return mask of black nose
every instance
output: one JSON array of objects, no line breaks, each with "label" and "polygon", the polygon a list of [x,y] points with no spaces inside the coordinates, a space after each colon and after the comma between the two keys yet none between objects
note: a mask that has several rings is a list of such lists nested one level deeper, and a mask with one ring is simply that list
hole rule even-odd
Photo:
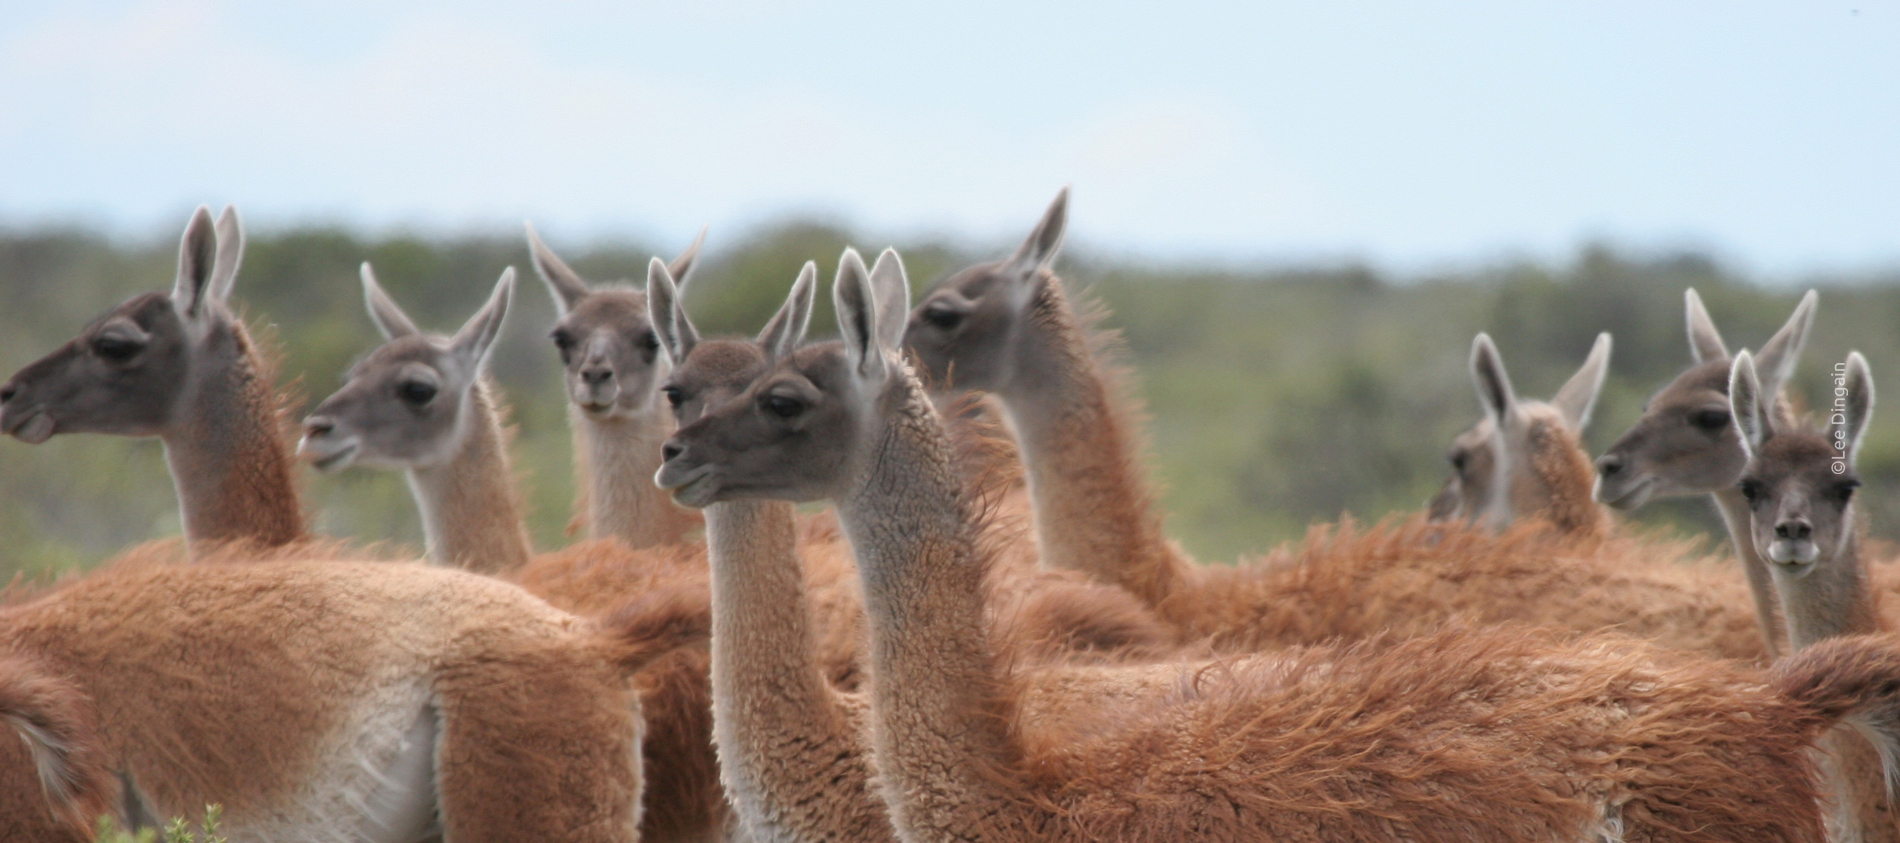
[{"label": "black nose", "polygon": [[582,371],[581,376],[587,385],[596,386],[604,383],[613,377],[613,373],[610,369],[602,368],[591,368]]},{"label": "black nose", "polygon": [[1776,536],[1782,539],[1807,539],[1811,536],[1812,528],[1808,521],[1803,518],[1780,522],[1775,528]]},{"label": "black nose", "polygon": [[335,421],[329,417],[313,416],[304,421],[304,430],[306,435],[312,437],[322,437],[332,432],[335,428]]},{"label": "black nose", "polygon": [[1613,454],[1606,454],[1598,460],[1596,464],[1599,475],[1605,477],[1609,477],[1619,473],[1624,464],[1620,456]]},{"label": "black nose", "polygon": [[670,441],[662,445],[663,460],[670,461],[676,458],[684,452],[684,446]]}]

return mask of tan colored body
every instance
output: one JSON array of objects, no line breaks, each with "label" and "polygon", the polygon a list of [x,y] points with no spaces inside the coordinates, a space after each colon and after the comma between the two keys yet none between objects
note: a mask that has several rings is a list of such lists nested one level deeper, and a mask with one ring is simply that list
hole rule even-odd
[{"label": "tan colored body", "polygon": [[871,723],[880,792],[904,841],[1153,840],[1820,840],[1822,829],[1808,753],[1821,732],[1848,715],[1890,723],[1900,681],[1900,650],[1893,641],[1842,639],[1807,651],[1765,677],[1724,662],[1674,655],[1617,636],[1558,641],[1519,628],[1455,631],[1383,645],[1309,647],[1290,654],[1169,667],[1172,681],[1154,683],[1150,667],[1109,706],[1078,699],[1067,712],[1026,716],[1024,692],[985,632],[980,512],[960,483],[947,437],[922,387],[896,354],[901,331],[888,325],[907,288],[893,252],[870,271],[848,250],[833,294],[845,340],[784,355],[740,396],[679,429],[657,480],[686,502],[835,499],[858,562],[871,634]]},{"label": "tan colored body", "polygon": [[[397,563],[265,562],[237,565],[178,565],[153,547],[27,602],[0,609],[0,637],[49,675],[70,683],[87,701],[104,769],[133,787],[110,804],[141,805],[149,818],[198,817],[208,802],[224,806],[224,831],[234,840],[409,840],[428,829],[439,809],[443,840],[633,840],[639,810],[638,704],[627,686],[621,656],[593,625],[550,607],[513,586],[453,571]],[[0,840],[61,840],[16,739],[0,748]],[[377,827],[370,816],[385,817],[393,827]]]}]

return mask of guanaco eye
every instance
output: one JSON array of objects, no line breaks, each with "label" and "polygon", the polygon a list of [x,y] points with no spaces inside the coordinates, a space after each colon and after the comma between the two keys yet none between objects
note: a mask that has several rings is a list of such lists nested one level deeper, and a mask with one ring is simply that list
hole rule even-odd
[{"label": "guanaco eye", "polygon": [[1746,500],[1752,505],[1759,503],[1765,497],[1765,487],[1761,482],[1753,479],[1743,479],[1739,485],[1740,491]]},{"label": "guanaco eye", "polygon": [[1827,497],[1835,503],[1843,506],[1851,500],[1856,490],[1862,484],[1857,480],[1848,479],[1835,484],[1828,490]]},{"label": "guanaco eye", "polygon": [[658,350],[660,345],[656,336],[653,332],[649,331],[640,336],[639,343],[642,348],[648,352],[653,352]]},{"label": "guanaco eye", "polygon": [[670,406],[676,409],[684,403],[687,397],[683,390],[676,386],[669,386],[662,387],[661,392],[668,402]]},{"label": "guanaco eye", "polygon": [[1461,475],[1465,473],[1468,467],[1469,457],[1468,453],[1461,450],[1448,453],[1448,459],[1455,472]]},{"label": "guanaco eye", "polygon": [[795,417],[803,412],[805,408],[804,402],[787,396],[768,394],[762,400],[762,405],[767,412],[778,417],[788,419]]},{"label": "guanaco eye", "polygon": [[433,399],[437,393],[437,387],[424,381],[402,381],[397,387],[397,394],[400,399],[412,405],[421,406],[426,404]]},{"label": "guanaco eye", "polygon": [[100,357],[110,361],[119,362],[125,361],[136,354],[142,347],[141,343],[122,337],[111,335],[103,335],[94,339],[91,345],[92,350]]},{"label": "guanaco eye", "polygon": [[557,328],[549,334],[559,352],[564,364],[571,362],[571,355],[576,343],[574,336],[563,328]]},{"label": "guanaco eye", "polygon": [[963,314],[950,308],[937,305],[933,305],[925,308],[922,315],[925,321],[935,327],[946,330],[955,328],[963,320]]},{"label": "guanaco eye", "polygon": [[1726,427],[1730,420],[1730,415],[1728,411],[1716,409],[1699,410],[1691,416],[1690,421],[1693,426],[1706,432],[1717,432]]}]

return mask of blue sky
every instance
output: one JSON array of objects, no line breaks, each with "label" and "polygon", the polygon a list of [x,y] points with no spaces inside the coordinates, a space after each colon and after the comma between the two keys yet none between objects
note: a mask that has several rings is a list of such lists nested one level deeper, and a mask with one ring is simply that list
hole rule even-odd
[{"label": "blue sky", "polygon": [[1174,260],[1364,260],[1404,273],[1521,255],[1557,259],[1591,238],[1643,249],[1703,248],[1763,278],[1900,266],[1900,2],[1882,2],[1320,3],[883,3],[710,0],[689,3],[69,2],[0,5],[0,224],[76,221],[140,237],[177,228],[192,205],[236,202],[255,227],[317,221],[441,231],[510,227],[529,217],[558,242],[617,237],[683,242],[705,222],[717,237],[793,213],[820,213],[888,237],[934,234],[985,242],[1019,235],[1060,184],[1074,184],[1073,237],[1094,249]]}]

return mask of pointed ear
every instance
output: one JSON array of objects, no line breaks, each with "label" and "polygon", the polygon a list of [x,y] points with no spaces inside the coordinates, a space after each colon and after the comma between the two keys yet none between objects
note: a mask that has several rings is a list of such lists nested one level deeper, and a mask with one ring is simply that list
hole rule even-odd
[{"label": "pointed ear", "polygon": [[1845,411],[1830,416],[1829,433],[1830,444],[1845,441],[1846,447],[1845,459],[1851,468],[1856,463],[1859,449],[1871,418],[1875,402],[1874,385],[1866,359],[1857,351],[1849,353],[1845,368]]},{"label": "pointed ear", "polygon": [[667,266],[668,270],[675,282],[676,291],[682,291],[690,280],[702,248],[709,226],[703,226],[694,241]]},{"label": "pointed ear", "polygon": [[1793,375],[1800,356],[1810,335],[1818,303],[1818,293],[1811,289],[1802,298],[1784,326],[1764,344],[1756,358],[1756,364],[1761,376],[1762,393],[1772,400]]},{"label": "pointed ear", "polygon": [[478,370],[484,364],[502,327],[514,288],[516,270],[511,266],[503,271],[488,302],[460,328],[450,342],[451,352],[474,370]]},{"label": "pointed ear", "polygon": [[559,314],[563,316],[591,291],[585,281],[548,248],[538,235],[532,224],[528,223],[526,227],[533,265],[537,273],[548,286]]},{"label": "pointed ear", "polygon": [[1710,318],[1699,296],[1692,287],[1685,290],[1685,302],[1688,338],[1694,360],[1698,364],[1727,358],[1729,355],[1722,337]]},{"label": "pointed ear", "polygon": [[216,255],[208,294],[214,301],[227,301],[233,289],[242,259],[245,245],[243,229],[234,205],[227,205],[216,221]]},{"label": "pointed ear", "polygon": [[1474,340],[1470,362],[1470,370],[1479,396],[1487,414],[1502,428],[1503,423],[1510,418],[1516,404],[1514,392],[1500,356],[1488,334],[1480,332]]},{"label": "pointed ear", "polygon": [[1050,266],[1058,255],[1065,235],[1069,188],[1064,186],[1049,206],[1043,217],[1025,241],[1009,259],[1008,266],[1012,274],[1025,279],[1033,278],[1037,270]]},{"label": "pointed ear", "polygon": [[1565,384],[1551,401],[1574,431],[1582,432],[1590,421],[1594,405],[1604,384],[1612,348],[1612,337],[1607,331],[1599,334],[1583,365]]},{"label": "pointed ear", "polygon": [[1767,394],[1763,391],[1753,356],[1746,349],[1736,355],[1731,366],[1729,389],[1730,409],[1748,460],[1752,462],[1762,446],[1772,435],[1767,415],[1764,411],[1763,399]]},{"label": "pointed ear", "polygon": [[698,332],[686,316],[680,301],[679,290],[667,265],[655,256],[649,263],[646,293],[649,320],[672,364],[676,366],[684,360],[698,341]]},{"label": "pointed ear", "polygon": [[214,272],[216,249],[214,224],[208,208],[200,206],[194,213],[181,241],[177,275],[171,298],[175,309],[186,321],[196,321],[204,312],[204,304]]},{"label": "pointed ear", "polygon": [[880,254],[871,270],[871,284],[875,291],[878,308],[878,341],[885,350],[896,351],[901,347],[904,333],[907,327],[910,304],[910,293],[906,272],[900,256],[894,248],[888,248]]},{"label": "pointed ear", "polygon": [[809,324],[814,304],[817,267],[816,262],[808,261],[803,267],[786,300],[757,337],[756,342],[765,349],[771,359],[778,360],[793,351],[803,339]]},{"label": "pointed ear", "polygon": [[405,336],[417,335],[422,332],[406,314],[381,287],[375,278],[371,264],[365,261],[361,266],[360,272],[368,314],[386,341]]},{"label": "pointed ear", "polygon": [[885,373],[885,360],[877,338],[877,304],[869,273],[855,249],[847,247],[841,258],[834,285],[834,305],[842,337],[854,369],[861,378],[874,380],[882,378]]}]

